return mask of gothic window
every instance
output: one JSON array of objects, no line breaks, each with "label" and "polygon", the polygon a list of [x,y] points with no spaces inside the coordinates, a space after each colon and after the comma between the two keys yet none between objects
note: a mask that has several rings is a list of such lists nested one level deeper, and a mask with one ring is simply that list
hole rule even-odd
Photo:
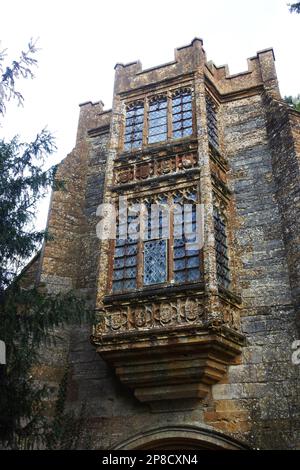
[{"label": "gothic window", "polygon": [[[167,95],[157,95],[148,99],[148,109],[147,114],[144,107],[144,101],[138,101],[129,105],[126,111],[126,116],[124,142],[124,150],[131,150],[140,149],[143,144],[144,123],[147,118],[148,137],[147,135],[148,144],[153,144],[166,141],[170,138],[176,139],[191,136],[193,131],[192,91],[188,88],[181,88]],[[172,114],[168,120],[168,109]]]},{"label": "gothic window", "polygon": [[[146,197],[139,201],[136,215],[129,216],[127,223],[123,223],[120,217],[118,224],[113,267],[112,289],[113,293],[123,292],[145,286],[152,286],[171,282],[176,284],[183,283],[198,282],[202,277],[201,260],[202,254],[199,235],[199,218],[197,218],[197,187],[191,187]],[[130,226],[134,221],[137,228],[141,229],[141,233],[130,235]],[[141,269],[136,269],[141,262]]]},{"label": "gothic window", "polygon": [[215,242],[216,255],[217,273],[217,280],[220,285],[226,288],[228,288],[230,284],[229,268],[228,251],[227,239],[226,230],[226,222],[224,216],[219,208],[215,206],[214,209],[214,220]]},{"label": "gothic window", "polygon": [[165,141],[167,138],[167,96],[162,96],[151,100],[149,104],[148,119],[148,141],[150,144],[153,143]]},{"label": "gothic window", "polygon": [[139,102],[131,105],[127,108],[126,115],[125,131],[124,146],[125,150],[137,149],[142,147],[143,134],[144,116],[144,102]]},{"label": "gothic window", "polygon": [[217,106],[214,100],[207,93],[206,98],[206,105],[207,117],[208,139],[210,144],[214,147],[218,149],[219,147],[218,123],[217,114]]},{"label": "gothic window", "polygon": [[172,96],[172,134],[173,138],[179,138],[187,136],[192,135],[193,131],[192,126],[192,97],[190,89],[185,89],[176,91]]}]

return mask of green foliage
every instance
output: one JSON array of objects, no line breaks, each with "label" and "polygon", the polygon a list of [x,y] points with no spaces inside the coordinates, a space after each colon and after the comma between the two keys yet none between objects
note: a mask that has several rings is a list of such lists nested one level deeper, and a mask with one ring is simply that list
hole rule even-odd
[{"label": "green foliage", "polygon": [[38,385],[32,373],[33,368],[38,366],[40,362],[40,346],[54,346],[56,341],[55,329],[63,324],[79,323],[91,320],[91,313],[86,307],[83,299],[77,297],[71,292],[60,294],[47,295],[36,289],[23,289],[16,283],[6,291],[5,298],[0,307],[0,338],[5,341],[7,349],[7,367],[0,384],[0,441],[11,448],[32,448],[46,443],[48,433],[44,416],[46,399],[48,391],[47,387]]},{"label": "green foliage", "polygon": [[83,432],[87,428],[86,412],[86,405],[83,403],[77,415],[73,410],[69,411],[66,411],[66,398],[68,382],[69,369],[67,365],[66,370],[60,385],[57,398],[54,417],[46,427],[45,438],[45,447],[49,450],[72,450],[80,448],[88,449],[90,446],[90,437]]},{"label": "green foliage", "polygon": [[291,107],[295,109],[295,110],[300,112],[300,94],[295,97],[290,96],[286,96],[284,97],[284,101]]},{"label": "green foliage", "polygon": [[[0,140],[0,339],[5,342],[7,366],[1,371],[0,384],[0,446],[17,449],[30,449],[48,445],[53,447],[73,445],[76,441],[63,429],[55,431],[45,417],[45,409],[49,391],[47,387],[39,384],[34,376],[33,371],[40,363],[40,349],[46,344],[53,345],[55,341],[55,328],[65,325],[90,320],[92,316],[82,299],[71,292],[51,295],[44,292],[41,286],[26,289],[22,288],[22,280],[18,276],[20,269],[42,242],[46,234],[30,229],[34,218],[37,203],[49,186],[54,187],[56,167],[52,166],[48,171],[42,168],[43,164],[55,149],[54,139],[47,130],[42,130],[31,143],[23,143],[16,137],[10,141]],[[36,46],[31,42],[27,51],[21,53],[20,58],[9,66],[4,67],[5,51],[0,54],[0,116],[4,117],[7,102],[12,98],[17,99],[19,104],[23,104],[23,95],[15,89],[17,79],[32,77],[31,67],[37,63],[33,56],[36,52]],[[53,422],[57,429],[63,424],[63,415],[66,423],[79,422],[75,415],[65,414],[63,409],[57,408],[57,414]],[[78,429],[73,426],[74,430],[78,435]]]},{"label": "green foliage", "polygon": [[45,189],[52,184],[55,176],[56,167],[54,166],[48,170],[43,170],[42,165],[46,159],[55,149],[53,138],[48,131],[44,130],[30,143],[21,143],[16,136],[10,143],[0,139],[0,257],[1,261],[0,270],[0,292],[4,290],[20,269],[24,260],[28,259],[44,238],[44,232],[29,231],[29,226],[35,215],[36,203],[45,194]]},{"label": "green foliage", "polygon": [[19,105],[23,105],[24,98],[20,92],[15,87],[16,80],[20,78],[33,78],[32,67],[33,66],[37,65],[37,60],[33,56],[37,51],[35,43],[31,40],[26,51],[22,51],[18,60],[12,62],[11,64],[4,66],[3,63],[7,54],[5,50],[0,51],[0,74],[1,78],[0,83],[0,114],[4,115],[6,110],[6,102],[13,98],[17,100]]},{"label": "green foliage", "polygon": [[298,3],[289,4],[290,10],[291,13],[296,12],[296,13],[300,13],[300,2],[296,2]]}]

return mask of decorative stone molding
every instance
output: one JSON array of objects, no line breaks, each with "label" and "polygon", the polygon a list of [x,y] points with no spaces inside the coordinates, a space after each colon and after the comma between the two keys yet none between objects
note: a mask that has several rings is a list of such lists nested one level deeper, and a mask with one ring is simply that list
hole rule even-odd
[{"label": "decorative stone molding", "polygon": [[[122,313],[118,313],[118,321],[110,323],[110,333],[100,335],[96,330],[93,337],[93,341],[101,355],[114,369],[121,382],[133,390],[135,395],[140,401],[155,405],[156,401],[161,401],[185,399],[200,399],[206,396],[211,386],[221,380],[226,373],[228,366],[235,357],[240,354],[244,339],[241,334],[224,325],[219,326],[188,324],[180,328],[170,326],[172,315],[171,308],[162,307],[159,311],[158,323],[160,323],[160,328],[144,329],[124,331],[117,335],[112,331],[114,327],[122,325],[123,320]],[[144,319],[137,310],[137,322]]]},{"label": "decorative stone molding", "polygon": [[204,317],[204,306],[203,302],[197,298],[191,298],[179,298],[166,302],[161,302],[145,303],[134,305],[130,305],[119,308],[114,307],[99,312],[99,322],[95,328],[95,335],[101,335],[116,332],[134,331],[142,329],[157,328],[168,326],[182,326],[202,322]]},{"label": "decorative stone molding", "polygon": [[97,347],[98,352],[114,369],[121,382],[131,388],[138,399],[155,407],[157,402],[164,403],[168,400],[188,399],[192,402],[206,396],[212,384],[217,383],[226,373],[228,365],[239,355],[245,338],[238,332],[238,307],[222,298],[217,298],[212,308],[216,309],[218,321],[208,311],[207,297],[196,293],[189,296],[179,295],[149,301],[149,297],[138,302],[122,301],[108,305],[99,313],[99,321],[93,332],[92,341]]},{"label": "decorative stone molding", "polygon": [[136,182],[169,174],[177,174],[197,167],[197,156],[196,152],[188,152],[178,155],[164,156],[163,158],[157,155],[153,155],[138,162],[130,163],[128,162],[120,164],[118,161],[115,166],[115,184],[127,184],[132,182]]},{"label": "decorative stone molding", "polygon": [[113,450],[134,450],[138,449],[143,450],[151,449],[160,450],[173,449],[210,450],[250,450],[249,446],[243,442],[228,436],[223,433],[214,431],[210,427],[186,425],[168,425],[150,429],[144,430],[130,437],[124,441],[119,442],[112,447]]}]

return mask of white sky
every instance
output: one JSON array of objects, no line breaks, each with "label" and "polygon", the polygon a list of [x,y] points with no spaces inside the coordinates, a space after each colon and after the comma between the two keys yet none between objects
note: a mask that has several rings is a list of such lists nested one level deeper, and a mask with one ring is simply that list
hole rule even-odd
[{"label": "white sky", "polygon": [[[145,69],[174,59],[174,48],[189,44],[195,36],[203,38],[208,59],[220,66],[228,62],[231,74],[247,70],[246,58],[256,54],[258,50],[274,47],[277,71],[282,95],[297,95],[300,91],[299,77],[300,73],[299,48],[300,44],[300,15],[290,14],[287,6],[288,0],[134,0],[72,0],[3,0],[1,6],[1,48],[7,48],[10,57],[15,58],[21,49],[25,47],[30,38],[39,38],[38,44],[41,49],[37,55],[39,65],[35,72],[35,79],[17,83],[25,98],[25,108],[18,108],[10,103],[0,134],[7,139],[18,133],[25,139],[32,139],[45,125],[55,135],[58,151],[52,161],[60,161],[74,147],[79,109],[78,104],[85,101],[104,101],[106,110],[111,107],[114,73],[114,65],[118,62],[130,62],[140,59]],[[39,226],[46,221],[47,201],[43,203],[38,222]]]}]

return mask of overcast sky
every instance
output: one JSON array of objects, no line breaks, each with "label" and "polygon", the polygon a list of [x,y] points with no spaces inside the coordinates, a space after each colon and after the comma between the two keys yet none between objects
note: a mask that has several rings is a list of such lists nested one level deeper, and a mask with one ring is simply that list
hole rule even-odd
[{"label": "overcast sky", "polygon": [[[85,101],[103,101],[107,110],[111,107],[114,75],[114,65],[118,62],[130,62],[139,59],[145,69],[174,59],[174,48],[189,44],[195,36],[203,38],[208,59],[219,65],[228,63],[231,74],[247,70],[246,58],[255,55],[257,51],[270,47],[274,47],[279,82],[282,95],[297,95],[300,91],[300,62],[299,57],[300,35],[300,15],[290,14],[287,6],[288,0],[138,0],[113,0],[109,1],[91,0],[11,0],[1,4],[1,49],[7,48],[10,57],[15,58],[21,49],[25,47],[30,38],[39,38],[38,44],[41,49],[37,56],[39,65],[35,72],[35,79],[17,84],[25,96],[25,107],[20,109],[10,103],[0,134],[8,138],[18,133],[25,139],[30,139],[45,126],[55,135],[58,148],[55,161],[61,160],[74,147],[79,109],[78,104]],[[46,217],[39,217],[41,224]]]}]

